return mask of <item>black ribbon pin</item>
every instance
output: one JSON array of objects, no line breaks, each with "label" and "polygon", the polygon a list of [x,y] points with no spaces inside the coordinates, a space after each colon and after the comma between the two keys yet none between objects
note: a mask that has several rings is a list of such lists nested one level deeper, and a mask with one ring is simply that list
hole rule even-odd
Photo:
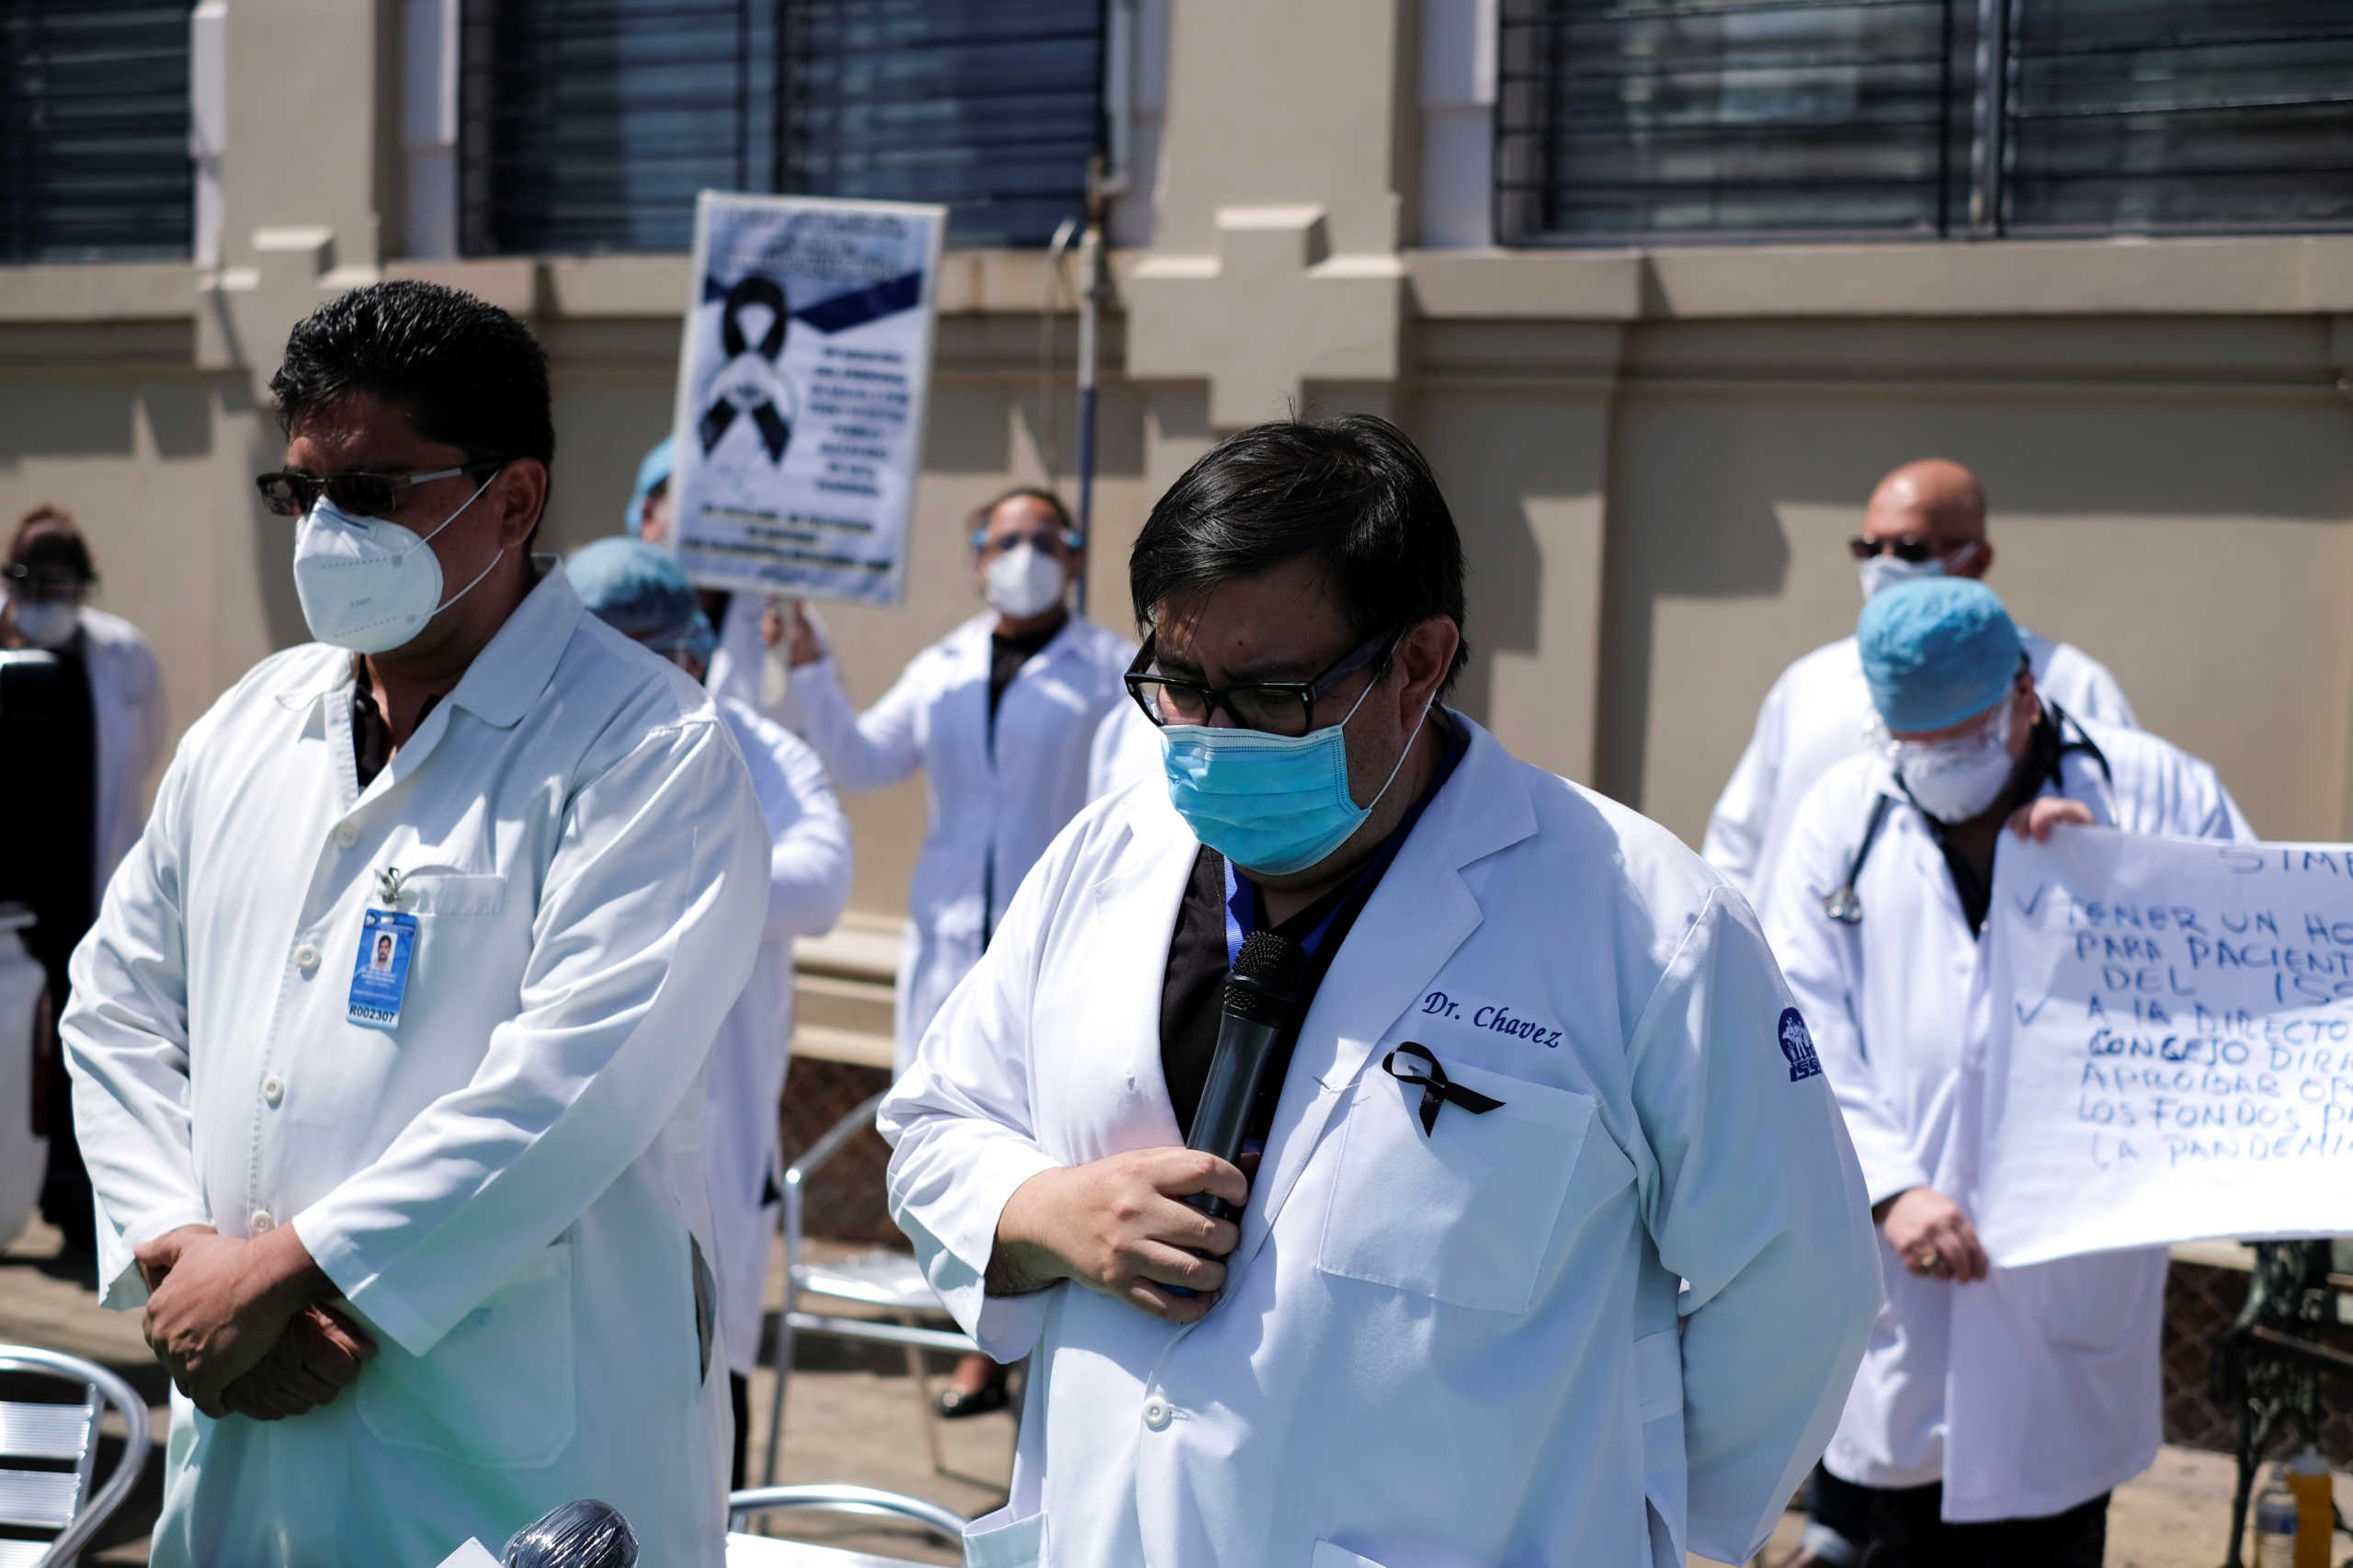
[{"label": "black ribbon pin", "polygon": [[[777,404],[782,385],[777,364],[786,339],[788,314],[785,290],[773,279],[756,273],[745,276],[723,293],[720,321],[722,346],[730,361],[719,379],[722,390],[699,419],[699,435],[705,455],[709,455],[740,415],[750,416],[772,463],[780,462],[790,438],[790,421]],[[755,304],[768,307],[770,321],[756,346],[748,341],[737,319],[739,311]]]},{"label": "black ribbon pin", "polygon": [[[1425,1091],[1417,1112],[1426,1136],[1434,1136],[1435,1123],[1443,1106],[1451,1103],[1473,1114],[1484,1114],[1506,1103],[1450,1081],[1434,1055],[1420,1044],[1409,1041],[1392,1051],[1383,1060],[1383,1069],[1404,1085],[1422,1086]],[[1427,1075],[1401,1069],[1396,1062],[1399,1056],[1412,1056],[1428,1064]]]}]

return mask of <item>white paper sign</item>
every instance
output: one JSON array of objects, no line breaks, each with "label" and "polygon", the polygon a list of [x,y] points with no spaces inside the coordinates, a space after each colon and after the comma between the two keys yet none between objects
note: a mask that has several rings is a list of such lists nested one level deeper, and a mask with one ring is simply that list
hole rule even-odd
[{"label": "white paper sign", "polygon": [[675,549],[698,584],[894,606],[904,597],[906,534],[919,462],[931,357],[934,303],[947,209],[938,206],[702,192],[698,201],[693,289],[682,337],[672,501]]},{"label": "white paper sign", "polygon": [[498,1568],[499,1560],[494,1556],[476,1540],[470,1540],[440,1562],[437,1568]]},{"label": "white paper sign", "polygon": [[2063,827],[2043,846],[2004,837],[1985,937],[1993,1017],[1977,1100],[1982,1148],[1974,1219],[1991,1257],[2010,1267],[2084,1253],[2195,1240],[2353,1234],[2353,846],[2234,845]]}]

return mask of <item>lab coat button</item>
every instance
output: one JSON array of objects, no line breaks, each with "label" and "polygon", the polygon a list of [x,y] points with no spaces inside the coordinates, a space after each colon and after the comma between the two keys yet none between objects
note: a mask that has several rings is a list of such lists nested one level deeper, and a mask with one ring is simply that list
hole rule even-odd
[{"label": "lab coat button", "polygon": [[281,1079],[274,1074],[265,1078],[261,1086],[264,1099],[269,1107],[277,1107],[282,1101],[284,1085]]},{"label": "lab coat button", "polygon": [[257,1236],[271,1231],[275,1224],[274,1218],[266,1210],[256,1210],[250,1218],[249,1226],[253,1234]]},{"label": "lab coat button", "polygon": [[1172,1418],[1172,1408],[1167,1401],[1156,1395],[1147,1399],[1142,1407],[1142,1417],[1145,1424],[1152,1430],[1157,1431],[1166,1428]]},{"label": "lab coat button", "polygon": [[340,849],[349,849],[356,845],[359,836],[359,830],[353,823],[345,822],[337,824],[333,833],[334,843]]},{"label": "lab coat button", "polygon": [[321,954],[315,946],[307,942],[298,946],[293,954],[296,966],[306,974],[315,971],[321,962]]}]

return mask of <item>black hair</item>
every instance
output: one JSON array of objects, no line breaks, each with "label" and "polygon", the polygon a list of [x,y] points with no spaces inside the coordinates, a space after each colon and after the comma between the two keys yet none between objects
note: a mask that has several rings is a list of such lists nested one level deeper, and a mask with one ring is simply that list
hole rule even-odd
[{"label": "black hair", "polygon": [[1076,533],[1076,527],[1071,513],[1062,499],[1049,489],[1020,484],[997,494],[973,511],[969,521],[969,532],[977,533],[986,528],[995,510],[1009,501],[1025,498],[1039,501],[1053,513],[1057,528],[1064,534]]},{"label": "black hair", "polygon": [[74,577],[85,584],[95,583],[97,575],[87,544],[71,515],[56,506],[43,503],[24,515],[7,550],[8,563]]},{"label": "black hair", "polygon": [[[1326,419],[1275,421],[1239,431],[1193,463],[1155,504],[1134,546],[1130,565],[1131,599],[1139,628],[1149,628],[1159,607],[1201,595],[1226,580],[1260,574],[1308,555],[1320,558],[1350,631],[1362,641],[1441,616],[1464,625],[1463,553],[1455,523],[1426,459],[1401,429],[1374,415],[1350,414]],[[1451,687],[1467,660],[1466,642],[1441,681],[1440,693]]]},{"label": "black hair", "polygon": [[319,307],[290,332],[281,366],[269,382],[281,428],[290,436],[298,424],[351,392],[365,392],[403,408],[415,432],[429,440],[461,449],[470,460],[531,459],[551,464],[554,438],[548,367],[544,351],[528,328],[510,313],[462,290],[417,279],[395,279],[354,290]]}]

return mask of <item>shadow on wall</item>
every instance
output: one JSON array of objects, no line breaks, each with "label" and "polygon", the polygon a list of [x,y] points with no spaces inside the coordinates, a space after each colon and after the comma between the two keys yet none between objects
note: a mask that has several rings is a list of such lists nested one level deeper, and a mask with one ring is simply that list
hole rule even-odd
[{"label": "shadow on wall", "polygon": [[[293,580],[291,559],[294,521],[277,517],[265,510],[248,481],[238,486],[235,499],[253,521],[247,531],[254,553],[255,574],[270,648],[279,651],[312,641]],[[283,468],[286,443],[273,407],[256,404],[251,387],[244,378],[233,378],[223,388],[224,426],[249,431],[244,469],[253,475]],[[234,528],[237,514],[232,513],[226,522]],[[240,672],[224,672],[232,678]],[[257,413],[257,417],[236,417]]]},{"label": "shadow on wall", "polygon": [[[1427,454],[1457,525],[1465,553],[1468,665],[1449,701],[1505,739],[1517,754],[1557,772],[1580,772],[1591,718],[1584,710],[1585,658],[1579,642],[1591,638],[1589,518],[1605,480],[1600,425],[1590,400],[1449,388],[1420,396],[1410,410],[1409,431]],[[1559,677],[1530,680],[1540,655],[1553,660]],[[1508,688],[1499,680],[1499,665],[1514,667]]]},{"label": "shadow on wall", "polygon": [[[2339,405],[2256,399],[2159,401],[2115,392],[1995,396],[1963,388],[1927,394],[1849,386],[1829,392],[1629,392],[1612,431],[1605,585],[1598,787],[1692,835],[1746,741],[1758,701],[1791,658],[1851,631],[1859,603],[1846,542],[1876,481],[1904,460],[1942,454],[1972,466],[1988,488],[1997,559],[1992,581],[2026,625],[2085,646],[2113,667],[2152,728],[2211,706],[2211,679],[2169,628],[2197,624],[2257,587],[2235,577],[2314,571],[2318,535],[2257,536],[2251,524],[2340,520],[2353,511],[2353,472],[2342,459],[2345,413]],[[2238,553],[2223,550],[2222,528],[2245,528]],[[2296,657],[2327,664],[2317,645]]]}]

